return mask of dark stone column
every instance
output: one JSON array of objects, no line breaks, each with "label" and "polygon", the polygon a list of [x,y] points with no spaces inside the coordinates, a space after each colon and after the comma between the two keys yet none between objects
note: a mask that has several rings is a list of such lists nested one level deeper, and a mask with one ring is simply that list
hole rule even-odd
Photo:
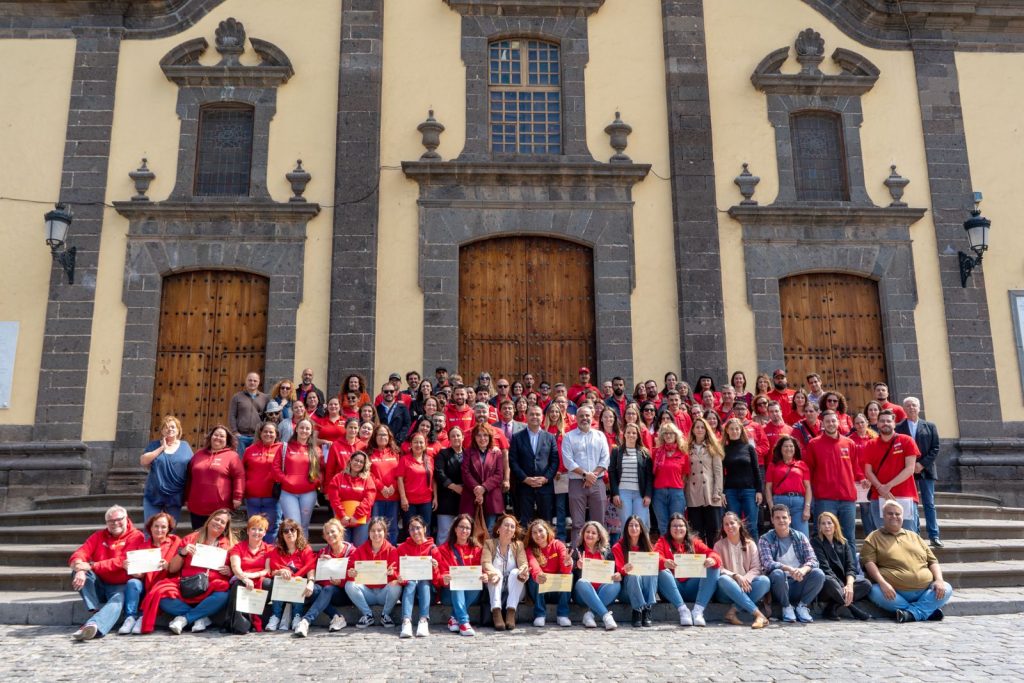
[{"label": "dark stone column", "polygon": [[382,65],[383,0],[343,0],[336,153],[335,196],[328,372],[328,381],[324,388],[329,394],[337,391],[345,374],[351,371],[373,374],[375,348],[377,255]]},{"label": "dark stone column", "polygon": [[940,273],[960,437],[990,437],[1002,435],[1003,430],[989,315],[983,270],[975,269],[965,289],[961,287],[957,251],[967,248],[967,239],[962,226],[972,207],[972,186],[953,44],[919,43],[914,45],[914,53],[934,220],[939,256]]},{"label": "dark stone column", "polygon": [[673,216],[682,378],[690,382],[705,372],[717,377],[727,377],[726,345],[720,264],[720,255],[703,10],[702,0],[663,0],[663,26],[672,182]]},{"label": "dark stone column", "polygon": [[64,153],[60,200],[71,205],[75,217],[69,235],[69,243],[77,248],[75,284],[69,285],[61,268],[55,265],[51,271],[35,421],[34,438],[38,440],[79,440],[81,434],[91,338],[100,238],[102,226],[119,51],[123,29],[91,28],[75,30],[77,41]]}]

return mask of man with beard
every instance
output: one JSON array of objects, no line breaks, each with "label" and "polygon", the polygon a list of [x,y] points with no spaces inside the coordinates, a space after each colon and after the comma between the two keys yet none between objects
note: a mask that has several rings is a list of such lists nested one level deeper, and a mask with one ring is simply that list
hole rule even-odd
[{"label": "man with beard", "polygon": [[590,390],[598,390],[590,382],[591,375],[589,367],[579,367],[578,376],[580,381],[568,388],[567,397],[570,402],[578,405],[579,399],[583,396]]},{"label": "man with beard", "polygon": [[884,521],[880,501],[895,500],[904,506],[903,527],[916,533],[920,530],[917,510],[918,495],[914,475],[920,452],[914,440],[909,435],[895,433],[895,419],[892,411],[884,410],[879,415],[877,426],[879,437],[870,441],[865,445],[861,463],[865,476],[872,485],[870,496],[872,500],[871,510],[877,528],[882,528]]},{"label": "man with beard", "polygon": [[846,539],[855,539],[856,509],[856,481],[860,468],[856,460],[855,445],[852,440],[839,434],[838,427],[839,422],[835,411],[825,411],[822,420],[822,434],[811,440],[801,454],[810,471],[813,500],[813,519],[817,519],[825,511],[832,512],[839,519],[842,532]]},{"label": "man with beard", "polygon": [[887,385],[883,382],[876,382],[873,387],[875,399],[881,406],[881,410],[888,410],[893,412],[896,423],[902,422],[907,417],[902,407],[889,401],[889,390]]},{"label": "man with beard", "polygon": [[452,401],[446,405],[445,410],[446,426],[446,430],[449,431],[456,426],[460,427],[464,434],[468,434],[472,428],[474,423],[474,418],[472,406],[467,405],[467,393],[465,387],[460,386],[454,389],[452,395]]},{"label": "man with beard", "polygon": [[617,412],[619,420],[622,422],[625,410],[629,403],[635,403],[635,400],[625,392],[625,382],[622,377],[616,376],[611,380],[612,394],[604,400],[604,404]]},{"label": "man with beard", "polygon": [[776,401],[782,406],[783,419],[788,424],[792,424],[800,415],[792,415],[792,397],[795,391],[788,388],[788,382],[786,371],[781,368],[777,368],[773,373],[772,379],[774,389],[767,394],[769,400]]}]

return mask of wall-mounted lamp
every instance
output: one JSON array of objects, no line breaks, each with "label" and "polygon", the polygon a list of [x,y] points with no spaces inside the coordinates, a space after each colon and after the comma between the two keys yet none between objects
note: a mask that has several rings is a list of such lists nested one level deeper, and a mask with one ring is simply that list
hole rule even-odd
[{"label": "wall-mounted lamp", "polygon": [[59,263],[68,277],[69,284],[74,284],[74,275],[76,252],[76,247],[67,248],[66,243],[68,231],[73,218],[70,208],[65,204],[57,203],[53,209],[44,215],[46,243],[50,248],[53,259]]},{"label": "wall-mounted lamp", "polygon": [[958,252],[959,258],[960,274],[962,287],[966,287],[967,281],[975,267],[981,265],[983,255],[988,247],[988,240],[991,221],[982,216],[979,208],[983,197],[981,192],[974,192],[973,197],[975,208],[971,212],[971,217],[963,225],[968,237],[970,248],[976,256],[972,258],[963,252]]}]

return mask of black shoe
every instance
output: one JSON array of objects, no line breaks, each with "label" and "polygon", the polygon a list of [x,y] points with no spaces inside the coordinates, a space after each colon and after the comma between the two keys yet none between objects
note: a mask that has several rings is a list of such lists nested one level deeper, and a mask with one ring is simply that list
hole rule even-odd
[{"label": "black shoe", "polygon": [[937,609],[926,619],[929,621],[942,621],[944,618],[944,614],[941,609]]},{"label": "black shoe", "polygon": [[651,607],[646,607],[641,611],[642,625],[644,627],[649,627],[653,626],[651,615],[652,609]]},{"label": "black shoe", "polygon": [[822,614],[823,618],[834,621],[839,621],[840,617],[838,613],[839,606],[835,603],[828,603],[824,608]]},{"label": "black shoe", "polygon": [[871,620],[872,618],[870,614],[855,604],[851,604],[848,608],[849,611],[854,618],[858,620],[865,621]]},{"label": "black shoe", "polygon": [[895,619],[897,623],[901,624],[915,621],[915,618],[912,613],[906,610],[901,609],[897,609],[895,615]]},{"label": "black shoe", "polygon": [[642,625],[642,614],[640,610],[632,610],[631,618],[632,626],[639,629]]},{"label": "black shoe", "polygon": [[930,539],[930,543],[932,547],[937,548],[944,548],[944,545],[941,540],[937,537]]}]

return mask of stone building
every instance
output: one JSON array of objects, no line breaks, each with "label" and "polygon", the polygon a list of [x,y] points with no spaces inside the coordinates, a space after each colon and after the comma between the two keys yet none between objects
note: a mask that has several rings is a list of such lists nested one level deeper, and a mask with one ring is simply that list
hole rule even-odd
[{"label": "stone building", "polygon": [[[794,382],[813,368],[860,408],[874,379],[886,379],[895,398],[917,395],[944,438],[943,475],[947,486],[992,492],[1022,504],[1024,429],[1023,235],[1011,227],[1024,132],[1024,6],[1010,0],[889,2],[882,0],[316,0],[14,0],[0,3],[1,124],[0,384],[0,496],[6,509],[23,509],[35,495],[138,490],[137,457],[162,412],[182,415],[190,442],[219,420],[248,370],[261,370],[267,385],[312,366],[319,385],[334,393],[347,372],[362,372],[375,388],[392,371],[448,369],[568,377],[581,362],[633,382],[677,371],[684,380],[787,367]],[[73,283],[42,240],[43,214],[59,201],[74,215],[65,246],[75,248]],[[971,253],[964,227],[978,190],[991,225],[990,248],[962,287],[959,251]]]}]

